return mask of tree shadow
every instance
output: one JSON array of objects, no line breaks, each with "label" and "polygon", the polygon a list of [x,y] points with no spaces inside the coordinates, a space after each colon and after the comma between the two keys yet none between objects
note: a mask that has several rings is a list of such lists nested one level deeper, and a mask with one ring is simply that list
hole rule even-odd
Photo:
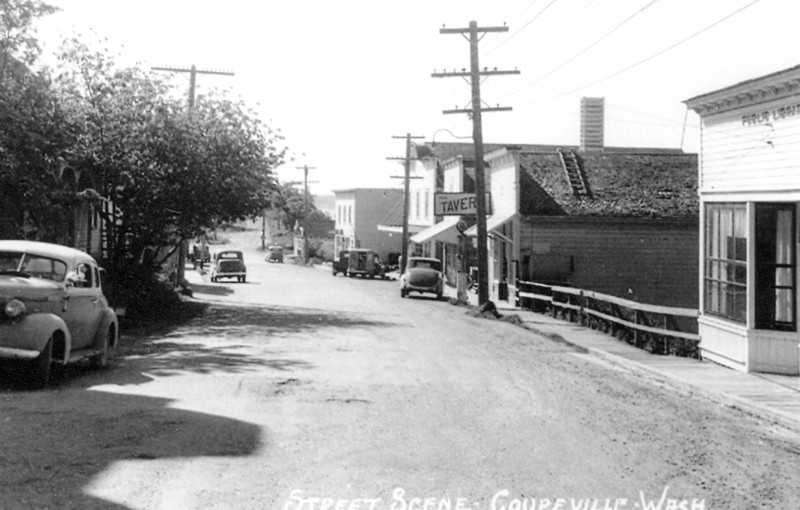
[{"label": "tree shadow", "polygon": [[193,294],[204,294],[209,295],[224,296],[228,295],[233,294],[234,290],[227,286],[219,284],[202,284],[192,283],[190,286],[192,290]]},{"label": "tree shadow", "polygon": [[260,426],[233,419],[170,407],[172,401],[168,399],[73,388],[60,391],[4,394],[0,401],[0,436],[4,445],[0,457],[0,475],[4,489],[0,493],[0,508],[47,508],[124,509],[129,507],[107,500],[90,492],[102,492],[91,488],[97,478],[118,462],[144,463],[157,459],[204,457],[235,457],[251,455],[265,442]]},{"label": "tree shadow", "polygon": [[[185,373],[206,374],[225,373],[238,374],[266,369],[278,372],[313,369],[315,365],[305,360],[283,355],[275,345],[276,340],[298,335],[318,339],[352,328],[399,327],[396,323],[365,318],[361,315],[333,311],[288,307],[215,304],[205,304],[195,312],[199,315],[179,323],[165,323],[160,327],[136,329],[122,335],[111,368],[104,370],[94,370],[87,361],[65,367],[54,366],[50,388],[62,388],[68,386],[87,387],[98,384],[136,385],[150,382],[154,377],[178,375]],[[23,364],[12,371],[0,370],[0,392],[25,390],[25,368]]]}]

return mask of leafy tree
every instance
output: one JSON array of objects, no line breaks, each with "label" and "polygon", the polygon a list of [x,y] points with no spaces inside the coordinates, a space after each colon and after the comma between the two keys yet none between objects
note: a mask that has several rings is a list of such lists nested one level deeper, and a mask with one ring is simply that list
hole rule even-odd
[{"label": "leafy tree", "polygon": [[284,226],[288,230],[292,230],[297,222],[310,217],[318,211],[314,203],[313,196],[309,195],[307,201],[302,191],[298,190],[294,183],[282,183],[276,191],[273,197],[273,208],[281,211],[281,216]]},{"label": "leafy tree", "polygon": [[65,129],[64,113],[45,73],[36,73],[31,68],[40,53],[33,26],[35,20],[57,10],[43,2],[34,0],[0,0],[0,194],[3,198],[0,208],[0,237],[30,237],[63,242],[64,209],[72,206],[80,198],[62,181],[63,162],[61,156],[71,143],[69,134]]},{"label": "leafy tree", "polygon": [[269,206],[276,186],[271,170],[283,160],[283,151],[277,147],[280,135],[261,123],[242,103],[223,98],[201,97],[190,111],[163,82],[155,80],[138,68],[117,69],[111,57],[105,52],[93,52],[81,41],[73,39],[66,43],[60,56],[64,66],[58,82],[70,115],[70,121],[77,135],[70,159],[77,168],[90,173],[97,184],[97,196],[110,201],[120,214],[105,218],[114,228],[112,267],[142,266],[155,268],[170,254],[157,248],[170,247],[176,249],[179,243],[215,226],[217,222],[235,221],[255,216]]}]

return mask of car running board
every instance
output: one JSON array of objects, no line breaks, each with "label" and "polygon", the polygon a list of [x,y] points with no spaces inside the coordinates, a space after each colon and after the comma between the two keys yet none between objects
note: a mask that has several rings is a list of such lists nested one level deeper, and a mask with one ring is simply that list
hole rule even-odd
[{"label": "car running board", "polygon": [[84,349],[75,350],[71,351],[68,363],[73,363],[82,359],[91,358],[102,354],[101,350],[88,348]]}]

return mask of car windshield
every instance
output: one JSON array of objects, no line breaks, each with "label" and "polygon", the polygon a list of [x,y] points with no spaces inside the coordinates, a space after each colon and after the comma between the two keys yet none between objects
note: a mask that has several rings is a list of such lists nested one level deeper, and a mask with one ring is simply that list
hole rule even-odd
[{"label": "car windshield", "polygon": [[223,259],[241,259],[243,258],[241,253],[239,252],[221,252],[218,256],[218,258]]},{"label": "car windshield", "polygon": [[31,276],[56,281],[63,281],[66,274],[66,265],[63,261],[43,256],[19,252],[0,251],[0,273],[18,272],[27,274]]},{"label": "car windshield", "polygon": [[437,260],[431,260],[411,259],[409,262],[409,267],[414,268],[433,269],[439,271],[441,270],[441,263]]}]

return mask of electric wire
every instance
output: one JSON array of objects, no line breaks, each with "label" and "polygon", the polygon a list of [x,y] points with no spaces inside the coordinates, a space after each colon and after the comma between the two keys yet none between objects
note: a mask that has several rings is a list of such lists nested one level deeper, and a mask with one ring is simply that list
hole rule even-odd
[{"label": "electric wire", "polygon": [[634,13],[616,25],[591,44],[561,64],[542,75],[535,80],[510,93],[504,97],[512,96],[538,83],[566,66],[596,46],[621,28],[637,16],[655,4],[658,0],[652,0]]},{"label": "electric wire", "polygon": [[547,101],[574,93],[617,76],[666,53],[724,22],[748,8],[759,2],[761,0],[754,0],[696,32],[649,56],[630,65],[603,77],[565,92],[545,98],[531,101],[527,104]]}]

